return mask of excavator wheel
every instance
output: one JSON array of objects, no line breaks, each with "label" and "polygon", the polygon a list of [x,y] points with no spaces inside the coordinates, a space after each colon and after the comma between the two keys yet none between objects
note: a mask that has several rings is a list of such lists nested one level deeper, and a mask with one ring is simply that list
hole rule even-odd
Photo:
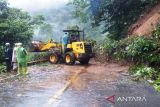
[{"label": "excavator wheel", "polygon": [[87,58],[79,61],[82,65],[88,64],[90,59],[91,58]]},{"label": "excavator wheel", "polygon": [[59,62],[60,58],[58,54],[59,53],[54,52],[56,53],[51,53],[49,57],[49,62],[53,64],[57,64]]},{"label": "excavator wheel", "polygon": [[65,55],[64,60],[65,58],[65,62],[67,65],[71,65],[75,64],[75,57],[73,53],[71,52],[67,52]]}]

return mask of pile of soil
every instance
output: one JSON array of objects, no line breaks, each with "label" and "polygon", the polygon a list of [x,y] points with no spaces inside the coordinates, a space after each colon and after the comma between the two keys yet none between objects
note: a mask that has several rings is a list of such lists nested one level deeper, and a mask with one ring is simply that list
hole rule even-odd
[{"label": "pile of soil", "polygon": [[134,24],[129,27],[128,31],[128,35],[136,35],[141,36],[145,35],[146,36],[150,36],[152,32],[153,31],[155,30],[160,21],[160,3],[154,6],[154,7],[150,9],[145,11]]}]

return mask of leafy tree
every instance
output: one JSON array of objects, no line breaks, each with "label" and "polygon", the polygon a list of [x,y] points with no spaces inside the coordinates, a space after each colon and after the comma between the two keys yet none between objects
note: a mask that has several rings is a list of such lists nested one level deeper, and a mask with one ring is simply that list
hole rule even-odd
[{"label": "leafy tree", "polygon": [[1,0],[0,3],[0,8],[1,14],[3,10],[7,8],[7,4],[6,0]]},{"label": "leafy tree", "polygon": [[90,12],[88,10],[89,4],[89,0],[71,0],[69,4],[69,6],[73,6],[74,10],[73,8],[73,15],[74,17],[79,19],[82,23],[86,23],[88,20]]},{"label": "leafy tree", "polygon": [[35,25],[35,27],[39,27],[40,25],[44,24],[45,19],[43,15],[38,14],[38,15],[33,16],[33,18],[31,22],[32,25]]},{"label": "leafy tree", "polygon": [[12,8],[8,6],[8,4],[6,0],[1,0],[0,3],[0,42],[0,51],[1,55],[0,58],[0,62],[2,62],[3,52],[3,47],[6,42],[12,43],[10,44],[13,45],[14,43],[21,42],[24,44],[28,44],[29,42],[32,38],[33,32],[34,34],[33,29],[38,25],[42,24],[44,20],[44,17],[40,15],[33,17],[33,18],[26,12],[16,8]]},{"label": "leafy tree", "polygon": [[41,37],[38,37],[42,40],[47,40],[51,39],[54,35],[53,28],[50,24],[46,23],[45,23],[40,26],[38,35]]},{"label": "leafy tree", "polygon": [[[104,24],[102,24],[99,26],[94,26],[95,21],[94,19],[94,15],[92,15],[93,11],[95,12],[99,10],[100,9],[94,9],[95,6],[92,5],[91,7],[91,2],[90,2],[91,0],[71,0],[71,3],[70,1],[69,6],[73,8],[73,12],[72,13],[74,18],[78,19],[78,22],[80,22],[76,25],[80,26],[80,29],[84,29],[86,33],[86,35],[85,33],[87,39],[91,39],[100,41],[98,40],[103,39],[101,32],[104,30]],[[93,2],[94,0],[92,0]],[[98,1],[96,0],[94,1]]]},{"label": "leafy tree", "polygon": [[0,6],[1,11],[0,18],[0,41],[3,41],[0,44],[2,45],[3,43],[3,46],[5,42],[10,42],[12,44],[16,42],[21,42],[26,43],[31,39],[33,32],[33,28],[30,22],[31,20],[31,19],[30,15],[26,12],[22,11],[19,9],[13,8],[9,8],[6,2],[7,1],[0,1],[0,4],[1,8]]},{"label": "leafy tree", "polygon": [[104,32],[108,32],[113,35],[112,36],[113,39],[120,39],[124,37],[126,37],[128,28],[131,24],[135,22],[139,16],[145,9],[150,7],[158,2],[158,0],[124,0],[101,0],[100,7],[100,8],[97,14],[93,14],[95,17],[96,23],[95,24],[99,26],[99,22],[104,22],[105,24],[105,28]]}]

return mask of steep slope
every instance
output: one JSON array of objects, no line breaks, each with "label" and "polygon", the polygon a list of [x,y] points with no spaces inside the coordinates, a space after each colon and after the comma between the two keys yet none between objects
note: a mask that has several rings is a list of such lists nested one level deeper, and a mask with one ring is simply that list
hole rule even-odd
[{"label": "steep slope", "polygon": [[141,15],[137,21],[138,22],[136,22],[132,25],[130,26],[128,31],[128,35],[140,35],[138,36],[143,35],[149,36],[154,29],[155,29],[157,25],[160,21],[160,3],[158,4],[149,10],[148,10],[143,14]]}]

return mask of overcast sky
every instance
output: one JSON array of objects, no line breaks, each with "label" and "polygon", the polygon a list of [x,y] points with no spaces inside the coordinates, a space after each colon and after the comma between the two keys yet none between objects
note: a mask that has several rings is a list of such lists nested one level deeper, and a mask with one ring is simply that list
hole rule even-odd
[{"label": "overcast sky", "polygon": [[41,9],[45,9],[56,8],[60,7],[66,4],[69,0],[8,0],[9,3],[11,7],[15,7],[28,11],[36,11]]}]

